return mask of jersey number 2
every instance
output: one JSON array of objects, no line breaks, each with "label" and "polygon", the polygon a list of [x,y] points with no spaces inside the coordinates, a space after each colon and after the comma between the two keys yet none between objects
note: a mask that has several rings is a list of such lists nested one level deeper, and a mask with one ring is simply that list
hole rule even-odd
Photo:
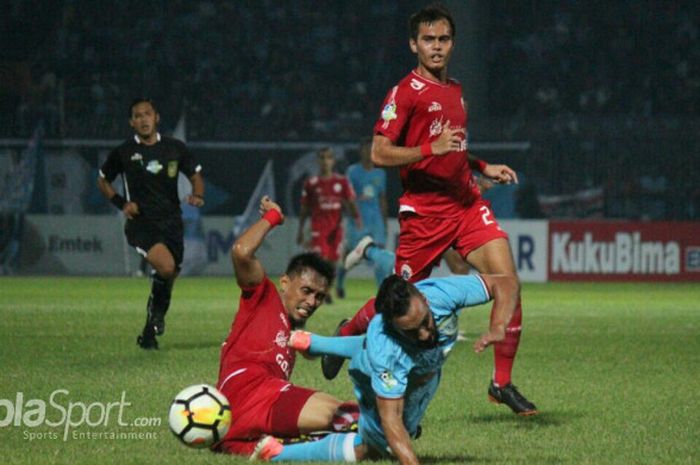
[{"label": "jersey number 2", "polygon": [[491,216],[491,212],[488,207],[484,206],[480,206],[480,210],[482,213],[482,219],[485,225],[488,225],[494,223],[494,219],[488,218]]}]

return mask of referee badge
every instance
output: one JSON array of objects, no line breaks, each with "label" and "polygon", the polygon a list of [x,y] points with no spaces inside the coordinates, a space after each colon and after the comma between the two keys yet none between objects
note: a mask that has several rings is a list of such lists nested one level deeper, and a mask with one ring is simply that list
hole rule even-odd
[{"label": "referee badge", "polygon": [[169,177],[174,177],[177,175],[178,171],[178,161],[169,161],[167,167],[167,173]]}]

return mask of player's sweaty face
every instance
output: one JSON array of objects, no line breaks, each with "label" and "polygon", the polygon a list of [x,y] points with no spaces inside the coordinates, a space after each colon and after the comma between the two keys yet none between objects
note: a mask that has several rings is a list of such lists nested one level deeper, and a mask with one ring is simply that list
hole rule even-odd
[{"label": "player's sweaty face", "polygon": [[306,321],[323,302],[326,296],[328,288],[328,283],[325,278],[315,271],[310,269],[304,269],[301,273],[290,277],[286,277],[286,284],[283,280],[283,302],[294,327],[298,327],[303,326]]},{"label": "player's sweaty face", "polygon": [[447,20],[442,19],[429,23],[421,23],[419,27],[417,39],[410,39],[410,46],[412,50],[418,57],[419,65],[434,73],[438,72],[447,67],[449,61],[453,50],[454,43],[450,26]]},{"label": "player's sweaty face", "polygon": [[148,138],[157,131],[157,124],[159,120],[158,114],[150,103],[146,102],[141,102],[133,107],[131,117],[129,121],[132,127],[141,138]]},{"label": "player's sweaty face", "polygon": [[421,347],[428,348],[436,347],[437,341],[437,330],[434,319],[425,298],[421,295],[412,297],[407,313],[399,317],[395,317],[393,321],[394,328],[403,337]]}]

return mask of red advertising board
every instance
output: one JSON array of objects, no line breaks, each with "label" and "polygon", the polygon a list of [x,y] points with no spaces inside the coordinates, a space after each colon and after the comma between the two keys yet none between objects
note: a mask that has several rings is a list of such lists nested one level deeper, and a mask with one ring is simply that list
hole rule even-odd
[{"label": "red advertising board", "polygon": [[548,276],[550,281],[700,281],[700,222],[657,222],[639,223],[623,221],[549,221],[549,236]]}]

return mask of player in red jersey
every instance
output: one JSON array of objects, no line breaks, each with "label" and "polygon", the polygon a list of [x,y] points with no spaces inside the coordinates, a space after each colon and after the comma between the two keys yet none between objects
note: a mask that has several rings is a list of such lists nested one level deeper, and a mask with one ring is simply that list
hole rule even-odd
[{"label": "player in red jersey", "polygon": [[[430,5],[410,18],[410,49],[417,55],[418,66],[389,91],[374,129],[372,161],[379,166],[398,166],[404,191],[399,202],[400,237],[396,255],[395,272],[408,280],[415,282],[427,277],[446,249],[453,248],[479,273],[517,276],[507,235],[496,222],[488,202],[483,200],[471,173],[475,170],[499,183],[517,182],[517,174],[509,166],[489,164],[468,153],[467,140],[467,109],[459,82],[447,77],[447,68],[454,46],[455,24],[448,10],[438,5]],[[507,404],[516,414],[529,415],[537,413],[536,407],[517,391],[511,380],[512,367],[520,339],[522,311],[519,298],[517,309],[508,327],[505,340],[494,345],[495,369],[488,391],[490,401]],[[364,306],[353,319],[336,332],[342,336],[364,332],[368,318],[374,313],[373,304]],[[330,365],[333,359],[323,359],[324,365]]]},{"label": "player in red jersey", "polygon": [[342,217],[343,209],[348,210],[354,219],[359,230],[362,226],[359,212],[355,203],[355,194],[351,185],[346,177],[333,172],[335,161],[332,149],[326,147],[319,150],[317,155],[320,171],[318,176],[313,176],[306,179],[302,191],[297,242],[300,246],[304,244],[304,228],[307,218],[311,215],[311,232],[310,249],[318,253],[336,266],[342,252],[343,231]]},{"label": "player in red jersey", "polygon": [[232,424],[226,436],[213,448],[218,451],[249,456],[262,436],[271,435],[282,438],[293,438],[305,433],[343,429],[347,424],[348,415],[355,418],[359,410],[356,403],[343,403],[328,394],[297,386],[289,381],[295,362],[295,352],[286,345],[291,331],[301,328],[322,303],[335,274],[332,266],[315,253],[305,253],[292,258],[285,273],[280,279],[281,292],[267,276],[261,263],[254,255],[270,230],[284,220],[279,206],[266,196],[260,201],[262,217],[239,237],[232,247],[231,254],[237,282],[241,290],[240,305],[229,334],[221,349],[220,368],[217,387],[227,398],[231,404]]}]

